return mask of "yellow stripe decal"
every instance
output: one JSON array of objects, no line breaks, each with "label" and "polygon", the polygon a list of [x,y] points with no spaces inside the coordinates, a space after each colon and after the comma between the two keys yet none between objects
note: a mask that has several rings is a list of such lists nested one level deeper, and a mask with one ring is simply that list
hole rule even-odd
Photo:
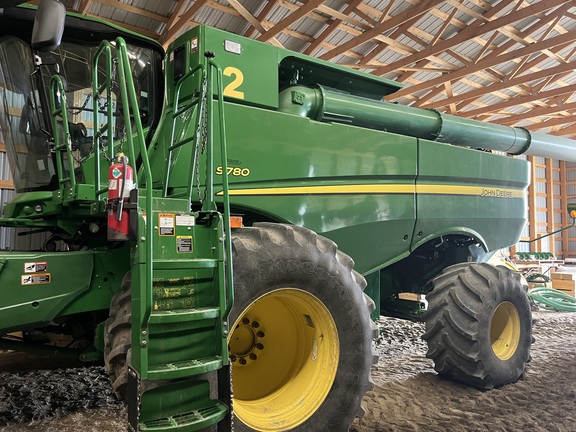
[{"label": "yellow stripe decal", "polygon": [[335,194],[411,194],[415,193],[415,186],[411,184],[403,185],[369,184],[367,185],[340,185],[318,186],[285,187],[273,188],[239,189],[229,191],[229,195],[280,195]]},{"label": "yellow stripe decal", "polygon": [[[527,193],[523,190],[519,189],[484,187],[479,186],[439,185],[425,184],[427,185],[399,184],[356,184],[352,185],[303,186],[289,187],[243,189],[233,189],[229,190],[229,195],[234,196],[281,195],[313,195],[336,194],[407,194],[458,195],[477,196],[499,198],[524,198]],[[222,196],[222,191],[217,194]]]}]

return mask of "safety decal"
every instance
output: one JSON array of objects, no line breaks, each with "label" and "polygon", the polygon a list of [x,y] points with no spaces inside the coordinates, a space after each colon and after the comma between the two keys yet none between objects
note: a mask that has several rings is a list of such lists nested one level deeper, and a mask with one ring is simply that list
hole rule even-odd
[{"label": "safety decal", "polygon": [[195,217],[191,215],[176,215],[176,226],[194,226],[195,224]]},{"label": "safety decal", "polygon": [[24,273],[32,273],[43,272],[47,272],[47,264],[46,260],[41,262],[25,262],[24,265]]},{"label": "safety decal", "polygon": [[21,285],[28,285],[49,284],[51,281],[51,277],[50,273],[38,273],[36,274],[29,274],[21,275]]},{"label": "safety decal", "polygon": [[177,236],[177,252],[180,253],[192,253],[193,251],[193,247],[192,236]]},{"label": "safety decal", "polygon": [[160,213],[159,215],[158,232],[160,236],[173,236],[175,233],[175,214],[170,214]]}]

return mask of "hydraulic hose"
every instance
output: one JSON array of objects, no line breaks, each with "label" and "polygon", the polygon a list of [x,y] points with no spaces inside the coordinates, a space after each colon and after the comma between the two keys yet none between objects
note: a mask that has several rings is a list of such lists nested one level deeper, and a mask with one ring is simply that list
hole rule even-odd
[{"label": "hydraulic hose", "polygon": [[576,298],[573,297],[559,290],[543,287],[538,287],[531,289],[528,293],[529,297],[537,304],[545,309],[558,311],[571,312],[576,312]]}]

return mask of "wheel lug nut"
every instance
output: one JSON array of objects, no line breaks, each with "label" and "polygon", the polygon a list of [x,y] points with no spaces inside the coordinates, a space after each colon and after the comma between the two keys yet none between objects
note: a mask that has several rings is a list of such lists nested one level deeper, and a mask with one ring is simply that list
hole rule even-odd
[{"label": "wheel lug nut", "polygon": [[237,358],[235,355],[231,355],[230,358],[231,361],[234,362],[238,359]]},{"label": "wheel lug nut", "polygon": [[246,359],[242,358],[239,360],[239,362],[241,365],[245,365],[247,363]]},{"label": "wheel lug nut", "polygon": [[252,324],[252,326],[255,328],[257,328],[261,325],[256,321],[255,320]]},{"label": "wheel lug nut", "polygon": [[264,345],[260,343],[259,342],[256,346],[257,349],[262,350],[264,349]]},{"label": "wheel lug nut", "polygon": [[265,337],[265,333],[261,331],[258,331],[257,334],[257,336],[261,338]]},{"label": "wheel lug nut", "polygon": [[249,319],[245,317],[245,318],[242,319],[242,323],[246,325],[247,325],[251,322],[250,321]]},{"label": "wheel lug nut", "polygon": [[257,355],[253,353],[250,354],[250,358],[251,360],[255,360],[257,359]]}]

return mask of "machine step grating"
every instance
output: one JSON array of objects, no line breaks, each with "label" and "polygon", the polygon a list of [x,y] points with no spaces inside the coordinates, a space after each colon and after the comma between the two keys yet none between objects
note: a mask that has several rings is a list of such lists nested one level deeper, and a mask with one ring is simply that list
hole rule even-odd
[{"label": "machine step grating", "polygon": [[205,307],[207,308],[186,309],[182,309],[159,311],[153,311],[149,319],[149,324],[168,324],[202,320],[209,319],[214,319],[220,316],[220,308],[213,308]]},{"label": "machine step grating", "polygon": [[223,362],[222,357],[218,356],[188,360],[184,361],[150,366],[148,373],[149,380],[172,379],[183,378],[208,372],[216,370],[223,366]]},{"label": "machine step grating", "polygon": [[217,423],[223,419],[227,412],[227,407],[219,401],[213,401],[216,403],[213,406],[191,411],[178,415],[148,421],[140,424],[140,431],[196,431]]}]

